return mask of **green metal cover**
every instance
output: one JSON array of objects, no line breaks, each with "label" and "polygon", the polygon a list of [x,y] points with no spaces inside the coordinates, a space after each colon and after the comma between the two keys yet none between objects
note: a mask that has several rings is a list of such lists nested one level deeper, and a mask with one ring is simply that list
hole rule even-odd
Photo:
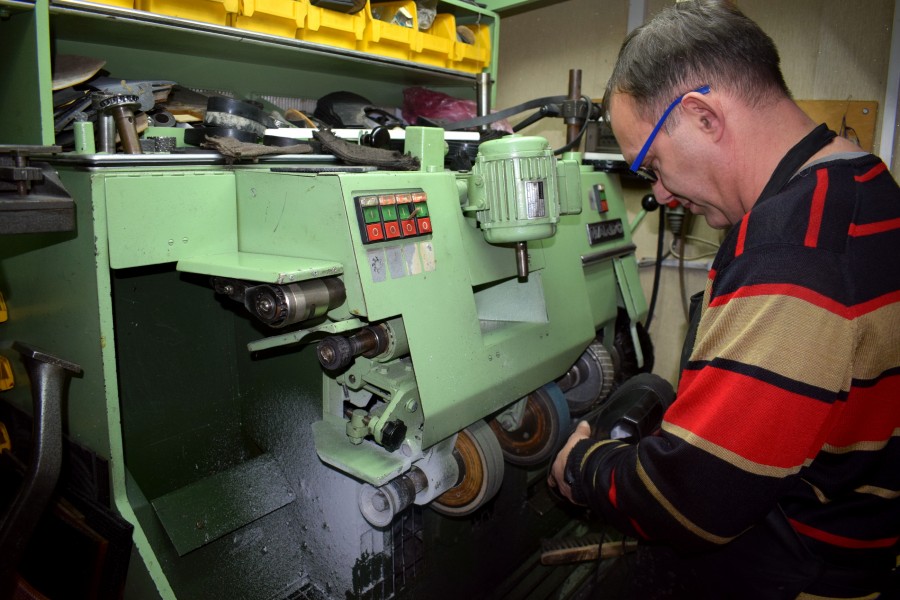
[{"label": "green metal cover", "polygon": [[114,268],[124,268],[170,262],[193,257],[237,251],[237,218],[234,195],[234,175],[229,172],[171,172],[133,173],[105,177],[106,200],[108,219],[110,265]]},{"label": "green metal cover", "polygon": [[278,284],[285,284],[333,275],[341,274],[344,270],[340,263],[323,260],[241,252],[231,252],[222,254],[183,259],[177,262],[177,270],[187,272]]}]

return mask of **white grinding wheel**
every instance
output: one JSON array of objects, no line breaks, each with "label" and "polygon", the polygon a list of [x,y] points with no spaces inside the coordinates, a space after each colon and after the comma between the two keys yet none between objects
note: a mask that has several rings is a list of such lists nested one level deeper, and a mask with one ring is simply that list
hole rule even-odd
[{"label": "white grinding wheel", "polygon": [[504,473],[504,463],[503,452],[497,439],[490,427],[483,421],[479,420],[460,432],[454,447],[454,452],[461,467],[461,478],[458,484],[445,492],[430,504],[433,509],[442,514],[453,516],[463,516],[471,514],[494,497],[501,485]]}]

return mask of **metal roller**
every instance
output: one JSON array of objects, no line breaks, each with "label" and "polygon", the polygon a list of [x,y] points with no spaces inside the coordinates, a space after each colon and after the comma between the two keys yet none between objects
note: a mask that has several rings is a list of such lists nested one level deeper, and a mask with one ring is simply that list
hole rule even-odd
[{"label": "metal roller", "polygon": [[504,467],[503,454],[499,442],[489,426],[484,421],[477,421],[459,433],[453,452],[460,467],[460,476],[457,484],[437,498],[430,506],[439,513],[454,516],[464,516],[474,512],[494,497],[499,489],[503,479]]},{"label": "metal roller", "polygon": [[324,315],[329,310],[342,304],[346,298],[346,293],[342,282],[336,278],[325,278],[284,285],[260,285],[248,289],[244,300],[246,308],[261,321],[273,328],[280,328]]},{"label": "metal roller", "polygon": [[322,340],[317,347],[317,357],[324,368],[333,371],[345,368],[352,364],[355,357],[360,355],[383,362],[408,354],[409,347],[402,319],[396,319],[361,329],[349,337],[339,336],[330,336]]},{"label": "metal roller", "polygon": [[607,349],[599,342],[595,340],[585,351],[563,377],[556,382],[564,393],[571,416],[578,416],[582,415],[599,405],[607,398],[613,386],[615,377],[615,370],[612,357]]},{"label": "metal roller", "polygon": [[[502,413],[489,422],[498,441],[505,459],[512,464],[523,466],[534,466],[552,458],[569,433],[570,425],[570,416],[566,399],[556,384],[548,384],[526,396],[523,400],[523,404]],[[517,415],[516,408],[520,411]]]}]

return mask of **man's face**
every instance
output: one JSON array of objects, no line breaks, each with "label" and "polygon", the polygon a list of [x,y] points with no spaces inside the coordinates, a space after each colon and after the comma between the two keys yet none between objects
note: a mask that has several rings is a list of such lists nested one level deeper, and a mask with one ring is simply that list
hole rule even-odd
[{"label": "man's face", "polygon": [[[653,171],[658,180],[651,186],[660,205],[676,200],[692,213],[703,215],[712,228],[725,228],[735,223],[743,216],[743,212],[729,209],[717,188],[711,167],[715,164],[715,157],[708,154],[714,150],[706,139],[689,123],[690,115],[680,114],[678,121],[668,132],[665,126],[660,130],[647,153],[642,166]],[[613,94],[610,107],[610,118],[614,134],[622,150],[626,162],[630,164],[640,151],[656,124],[639,118],[633,99],[625,94]]]}]

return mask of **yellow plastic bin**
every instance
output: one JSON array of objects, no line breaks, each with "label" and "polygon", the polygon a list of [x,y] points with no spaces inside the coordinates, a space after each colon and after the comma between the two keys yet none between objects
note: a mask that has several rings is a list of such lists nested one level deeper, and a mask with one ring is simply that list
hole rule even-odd
[{"label": "yellow plastic bin", "polygon": [[456,39],[452,69],[474,73],[479,73],[490,65],[491,55],[491,47],[490,26],[481,24],[459,26],[470,31],[474,43],[470,44]]},{"label": "yellow plastic bin", "polygon": [[456,41],[456,21],[454,16],[450,14],[437,14],[430,28],[423,32],[417,32],[416,39],[414,46],[413,61],[420,63],[445,68],[453,68],[453,55]]},{"label": "yellow plastic bin", "polygon": [[364,37],[367,21],[367,8],[353,14],[348,14],[311,5],[309,0],[299,0],[304,6],[306,14],[305,24],[296,31],[296,39],[357,51]]},{"label": "yellow plastic bin", "polygon": [[[370,3],[367,7],[367,25],[365,34],[359,49],[365,52],[410,61],[413,42],[418,31],[418,23],[416,5],[413,0],[406,1]],[[405,27],[404,22],[410,25]]]},{"label": "yellow plastic bin", "polygon": [[233,23],[235,27],[252,31],[294,39],[298,29],[303,26],[306,15],[306,5],[298,0],[241,0],[239,13],[234,16]]},{"label": "yellow plastic bin", "polygon": [[231,25],[233,16],[239,11],[239,0],[136,0],[136,8],[149,12],[167,15],[184,19],[198,21],[220,25]]}]

